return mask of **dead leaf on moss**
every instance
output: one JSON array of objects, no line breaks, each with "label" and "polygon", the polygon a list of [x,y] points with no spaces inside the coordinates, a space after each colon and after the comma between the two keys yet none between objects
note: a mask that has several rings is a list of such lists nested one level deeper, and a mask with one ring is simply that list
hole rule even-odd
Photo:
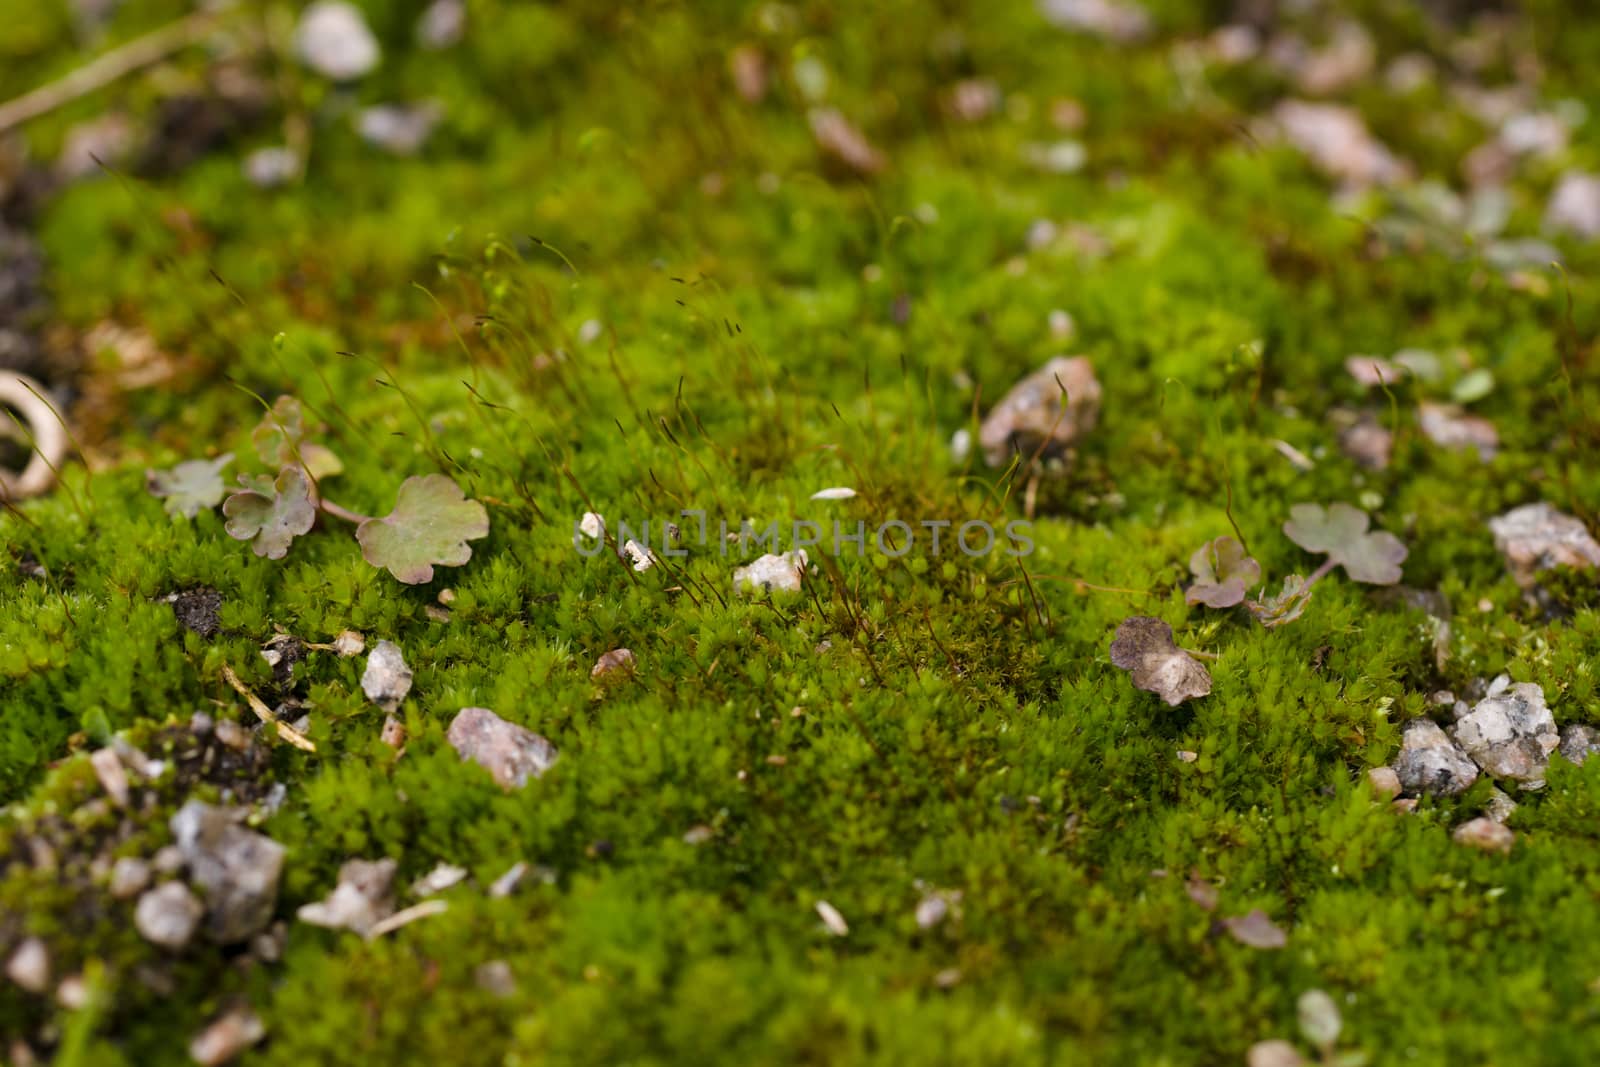
[{"label": "dead leaf on moss", "polygon": [[147,489],[154,496],[163,500],[163,505],[168,514],[192,519],[201,511],[216,507],[227,493],[221,472],[234,458],[232,453],[225,453],[213,460],[202,459],[185,461],[167,470],[146,470]]},{"label": "dead leaf on moss", "polygon": [[1247,589],[1261,580],[1261,569],[1256,560],[1246,554],[1245,549],[1235,537],[1223,535],[1199,547],[1188,562],[1191,572],[1197,580],[1186,593],[1186,603],[1201,604],[1214,608],[1226,608],[1235,606],[1244,601]]},{"label": "dead leaf on moss", "polygon": [[1383,531],[1369,532],[1370,518],[1366,512],[1345,503],[1336,503],[1326,508],[1315,504],[1299,504],[1291,508],[1291,518],[1284,523],[1283,532],[1295,543],[1310,552],[1327,554],[1329,563],[1342,567],[1352,580],[1369,584],[1391,585],[1400,581],[1402,575],[1400,564],[1408,557],[1407,549],[1394,535]]},{"label": "dead leaf on moss", "polygon": [[227,533],[236,539],[251,541],[255,554],[270,559],[283,559],[294,538],[309,531],[315,523],[316,511],[310,496],[310,484],[300,467],[284,468],[275,481],[241,477],[240,482],[248,487],[232,494],[223,504]]},{"label": "dead leaf on moss", "polygon": [[1176,706],[1187,699],[1206,696],[1211,690],[1212,679],[1206,668],[1189,654],[1175,645],[1171,627],[1159,619],[1139,616],[1127,619],[1119,627],[1110,648],[1110,657],[1113,664],[1130,672],[1135,687],[1157,694],[1171,706]]},{"label": "dead leaf on moss", "polygon": [[305,440],[307,434],[301,402],[293,396],[282,395],[252,432],[252,443],[262,463],[275,468],[296,464],[303,466],[314,482],[335,475],[343,470],[342,461],[327,447]]},{"label": "dead leaf on moss", "polygon": [[1268,950],[1284,948],[1287,943],[1287,934],[1260,909],[1254,909],[1244,916],[1232,917],[1222,920],[1222,924],[1236,941],[1253,948]]},{"label": "dead leaf on moss", "polygon": [[854,124],[835,108],[817,107],[808,112],[808,121],[817,144],[826,153],[859,174],[869,176],[882,172],[887,166],[886,159]]}]

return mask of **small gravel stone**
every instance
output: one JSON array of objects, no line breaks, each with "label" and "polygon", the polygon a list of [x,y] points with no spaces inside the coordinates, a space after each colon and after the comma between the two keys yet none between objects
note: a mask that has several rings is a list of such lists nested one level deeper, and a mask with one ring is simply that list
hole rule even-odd
[{"label": "small gravel stone", "polygon": [[746,566],[736,568],[733,575],[735,590],[742,591],[747,588],[775,591],[795,592],[801,590],[803,573],[809,558],[804,550],[800,549],[783,554],[765,554]]},{"label": "small gravel stone", "polygon": [[1505,557],[1509,571],[1518,585],[1526,590],[1536,583],[1538,573],[1561,565],[1587,570],[1600,566],[1600,547],[1581,521],[1541,502],[1520,507],[1488,521],[1497,548]]},{"label": "small gravel stone", "polygon": [[1125,43],[1137,40],[1149,32],[1151,24],[1149,15],[1143,7],[1128,0],[1040,0],[1039,9],[1046,19],[1060,28]]},{"label": "small gravel stone", "polygon": [[437,894],[455,886],[465,880],[469,873],[466,868],[442,862],[427,874],[413,883],[411,887],[412,895],[421,898]]},{"label": "small gravel stone", "polygon": [[1433,720],[1419,718],[1408,722],[1403,730],[1401,751],[1393,766],[1397,777],[1407,794],[1430,793],[1436,795],[1456,795],[1466,790],[1478,778],[1478,767]]},{"label": "small gravel stone", "polygon": [[634,672],[636,665],[634,654],[629,649],[620,648],[606,652],[599,657],[591,672],[591,679],[598,679],[609,676],[630,675]]},{"label": "small gravel stone", "polygon": [[1552,194],[1545,217],[1545,225],[1549,230],[1568,233],[1589,240],[1600,238],[1600,175],[1574,172],[1563,176]]},{"label": "small gravel stone", "polygon": [[172,880],[146,892],[140,897],[135,909],[134,923],[137,930],[145,939],[161,947],[173,950],[182,949],[190,942],[204,915],[204,907],[184,883]]},{"label": "small gravel stone", "polygon": [[51,970],[48,950],[44,942],[36,937],[29,937],[23,941],[13,953],[6,964],[5,973],[10,980],[29,993],[41,994],[47,992],[50,986]]},{"label": "small gravel stone", "polygon": [[830,903],[824,900],[818,900],[815,905],[815,910],[830,934],[837,937],[845,937],[849,932],[848,924],[840,912]]},{"label": "small gravel stone", "polygon": [[1559,734],[1540,687],[1531,683],[1511,684],[1498,680],[1487,696],[1451,728],[1451,735],[1460,747],[1486,772],[1494,777],[1519,781],[1525,789],[1541,787],[1549,756],[1559,745]]},{"label": "small gravel stone", "polygon": [[618,554],[630,562],[634,571],[643,572],[648,570],[656,564],[655,554],[645,545],[633,539],[625,541]]},{"label": "small gravel stone", "polygon": [[113,748],[100,748],[90,755],[90,761],[100,784],[117,808],[126,808],[129,800],[129,786],[126,770]]},{"label": "small gravel stone", "polygon": [[1388,767],[1375,767],[1369,769],[1367,773],[1369,781],[1375,794],[1382,799],[1388,799],[1399,795],[1402,790],[1400,779],[1394,770]]},{"label": "small gravel stone", "polygon": [[1575,765],[1583,765],[1587,758],[1600,753],[1600,730],[1585,724],[1569,724],[1561,730],[1559,750],[1563,756]]},{"label": "small gravel stone", "polygon": [[363,691],[370,700],[389,711],[394,711],[405,698],[411,689],[413,676],[412,672],[405,662],[400,648],[389,640],[380,640],[369,655],[361,683]]},{"label": "small gravel stone", "polygon": [[425,50],[436,51],[451,47],[460,42],[466,32],[467,6],[465,0],[434,0],[419,17],[416,26],[415,35],[418,45]]},{"label": "small gravel stone", "polygon": [[303,11],[295,35],[295,51],[304,64],[323,76],[336,81],[347,81],[359,78],[373,70],[381,59],[380,46],[366,22],[360,8],[344,0],[317,0]]},{"label": "small gravel stone", "polygon": [[1307,156],[1313,165],[1328,176],[1353,186],[1386,185],[1397,183],[1405,176],[1406,167],[1371,134],[1359,112],[1345,106],[1286,100],[1276,106],[1272,117],[1282,136]]},{"label": "small gravel stone", "polygon": [[407,734],[405,724],[393,714],[386,716],[381,732],[380,738],[383,743],[394,749],[400,749],[406,744]]},{"label": "small gravel stone", "polygon": [[348,929],[365,937],[377,922],[393,913],[393,886],[397,865],[394,859],[386,858],[377,861],[349,860],[341,866],[337,886],[324,900],[302,906],[297,913],[299,920],[318,926],[335,929]]},{"label": "small gravel stone", "polygon": [[1514,832],[1500,823],[1486,817],[1479,817],[1464,823],[1455,829],[1452,835],[1453,840],[1460,844],[1492,852],[1509,853],[1513,847],[1515,836]]},{"label": "small gravel stone", "polygon": [[300,159],[293,150],[285,146],[267,146],[253,151],[246,156],[242,164],[242,170],[247,180],[257,188],[270,189],[282,186],[293,180],[300,170]]},{"label": "small gravel stone", "polygon": [[250,747],[251,741],[249,732],[237,721],[230,719],[223,719],[216,722],[213,731],[219,743],[236,751],[244,751]]},{"label": "small gravel stone", "polygon": [[1056,455],[1094,428],[1098,417],[1102,391],[1089,360],[1083,357],[1055,357],[1011,387],[980,425],[979,444],[990,467],[1005,466],[1015,452],[1029,459],[1042,448],[1044,456]]},{"label": "small gravel stone", "polygon": [[202,1067],[217,1067],[232,1060],[245,1050],[262,1040],[266,1033],[265,1026],[256,1014],[248,1009],[240,1008],[228,1012],[213,1022],[193,1038],[189,1046],[189,1052],[194,1061]]},{"label": "small gravel stone", "polygon": [[547,739],[519,725],[509,722],[485,707],[469,707],[461,710],[447,729],[447,739],[464,759],[470,759],[486,769],[504,789],[521,788],[532,778],[542,776],[557,760],[557,751]]},{"label": "small gravel stone", "polygon": [[365,640],[363,635],[353,630],[344,630],[337,635],[332,643],[337,654],[342,658],[349,658],[361,654],[365,649]]},{"label": "small gravel stone", "polygon": [[474,979],[479,988],[495,996],[503,998],[513,996],[517,990],[515,977],[508,963],[503,960],[491,960],[477,966],[474,970]]},{"label": "small gravel stone", "polygon": [[108,889],[113,898],[120,900],[127,900],[142,892],[149,884],[151,873],[149,863],[139,857],[125,856],[117,858],[111,869]]},{"label": "small gravel stone", "polygon": [[264,835],[237,825],[227,810],[191,799],[170,819],[170,827],[194,883],[203,893],[206,905],[206,933],[220,945],[244,941],[264,929],[271,920],[285,856],[284,847]]},{"label": "small gravel stone", "polygon": [[1424,402],[1418,407],[1418,425],[1426,437],[1435,444],[1454,451],[1472,447],[1484,461],[1492,459],[1498,451],[1499,439],[1494,425],[1482,417],[1469,414],[1460,405]]},{"label": "small gravel stone", "polygon": [[919,901],[915,913],[915,919],[919,928],[925,930],[930,929],[940,924],[949,916],[950,907],[946,893],[934,892],[925,896]]},{"label": "small gravel stone", "polygon": [[1484,811],[1484,817],[1498,823],[1504,823],[1516,809],[1518,805],[1504,792],[1496,788],[1491,790],[1489,798]]},{"label": "small gravel stone", "polygon": [[444,113],[437,104],[426,103],[414,105],[385,104],[364,109],[355,117],[356,130],[365,142],[397,156],[410,156],[416,154],[428,140]]}]

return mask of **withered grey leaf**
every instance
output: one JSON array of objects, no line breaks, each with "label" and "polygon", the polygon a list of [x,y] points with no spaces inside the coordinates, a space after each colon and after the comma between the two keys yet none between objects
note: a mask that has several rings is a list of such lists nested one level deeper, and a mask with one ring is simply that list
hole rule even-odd
[{"label": "withered grey leaf", "polygon": [[1257,561],[1246,554],[1245,549],[1235,537],[1224,535],[1202,545],[1192,556],[1189,562],[1190,570],[1197,580],[1186,592],[1186,603],[1201,604],[1214,608],[1226,608],[1235,606],[1243,601],[1249,588],[1261,580],[1261,570]]},{"label": "withered grey leaf", "polygon": [[1369,584],[1391,585],[1400,581],[1402,574],[1400,565],[1408,556],[1407,548],[1393,535],[1383,531],[1369,532],[1370,518],[1366,512],[1345,503],[1335,503],[1325,509],[1318,504],[1299,504],[1291,508],[1291,518],[1283,524],[1284,533],[1299,546],[1313,553],[1325,553],[1330,561],[1343,567],[1352,580]]},{"label": "withered grey leaf", "polygon": [[1227,918],[1222,921],[1223,925],[1234,939],[1245,945],[1259,949],[1281,949],[1287,945],[1287,934],[1260,909],[1254,909],[1244,916]]},{"label": "withered grey leaf", "polygon": [[1176,706],[1187,699],[1206,696],[1211,691],[1212,677],[1201,663],[1175,645],[1171,627],[1163,621],[1150,617],[1139,616],[1127,619],[1119,627],[1110,648],[1111,662],[1118,667],[1129,671],[1135,687],[1157,694],[1171,706]]}]

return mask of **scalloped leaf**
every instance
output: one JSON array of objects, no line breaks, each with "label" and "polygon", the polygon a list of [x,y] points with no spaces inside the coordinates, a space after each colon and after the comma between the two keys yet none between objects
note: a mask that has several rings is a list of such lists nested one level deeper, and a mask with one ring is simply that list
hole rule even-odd
[{"label": "scalloped leaf", "polygon": [[1135,687],[1157,694],[1171,706],[1176,706],[1187,699],[1206,696],[1211,692],[1212,679],[1204,665],[1176,645],[1170,625],[1153,617],[1136,616],[1125,620],[1119,627],[1109,650],[1112,664],[1129,671]]},{"label": "scalloped leaf", "polygon": [[343,470],[342,461],[330,450],[324,446],[306,441],[306,431],[302,406],[298,398],[282,394],[252,432],[252,443],[260,460],[271,467],[280,468],[293,464],[302,465],[314,482],[338,474]]},{"label": "scalloped leaf", "polygon": [[147,489],[154,496],[162,499],[164,508],[168,514],[192,519],[201,511],[216,507],[227,493],[221,472],[234,458],[233,453],[225,453],[213,460],[197,459],[182,462],[167,470],[146,470]]},{"label": "scalloped leaf", "polygon": [[238,540],[249,540],[256,555],[275,560],[283,558],[294,538],[309,531],[315,522],[316,511],[311,499],[310,484],[304,471],[299,466],[287,466],[268,487],[264,476],[241,477],[240,482],[247,487],[230,496],[223,504],[227,533]]},{"label": "scalloped leaf", "polygon": [[1225,535],[1206,543],[1193,554],[1189,562],[1190,570],[1197,580],[1186,592],[1186,602],[1192,605],[1198,603],[1214,608],[1229,608],[1243,602],[1248,589],[1261,580],[1261,569],[1257,561],[1246,554],[1245,549],[1235,537]]},{"label": "scalloped leaf", "polygon": [[1345,503],[1335,503],[1327,508],[1314,504],[1299,504],[1291,508],[1291,518],[1283,524],[1283,532],[1299,546],[1311,552],[1326,554],[1329,561],[1342,567],[1352,580],[1369,584],[1390,585],[1398,583],[1402,576],[1400,565],[1407,557],[1408,550],[1394,535],[1383,531],[1369,532],[1370,518],[1366,512]]},{"label": "scalloped leaf", "polygon": [[435,566],[461,566],[469,561],[473,552],[467,542],[487,536],[489,525],[486,509],[481,503],[466,498],[460,486],[442,473],[408,478],[400,487],[396,506],[388,516],[363,521],[356,534],[366,560],[374,566],[387,569],[399,582],[415,585],[432,581]]}]

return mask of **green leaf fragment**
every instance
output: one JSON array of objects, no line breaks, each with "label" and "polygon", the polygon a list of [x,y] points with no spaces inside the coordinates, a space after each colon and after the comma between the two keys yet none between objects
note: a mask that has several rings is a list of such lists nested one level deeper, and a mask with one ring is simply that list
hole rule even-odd
[{"label": "green leaf fragment", "polygon": [[146,470],[147,491],[164,501],[164,508],[170,515],[194,518],[201,510],[209,510],[221,502],[226,492],[221,472],[234,458],[232,453],[225,453],[213,460],[202,459],[185,461],[165,471]]},{"label": "green leaf fragment", "polygon": [[1331,562],[1344,568],[1350,579],[1368,584],[1391,585],[1400,581],[1402,574],[1400,565],[1408,556],[1407,548],[1393,535],[1383,531],[1369,532],[1370,517],[1362,510],[1343,503],[1336,503],[1327,508],[1314,504],[1300,504],[1291,508],[1291,518],[1284,523],[1283,531],[1295,543],[1310,552],[1326,554]]},{"label": "green leaf fragment", "polygon": [[1205,544],[1194,553],[1189,562],[1190,569],[1197,580],[1186,593],[1186,603],[1201,604],[1214,608],[1232,607],[1242,602],[1248,589],[1261,580],[1261,570],[1257,561],[1250,557],[1236,538],[1225,535]]},{"label": "green leaf fragment", "polygon": [[264,486],[265,477],[243,477],[239,480],[247,487],[231,495],[223,505],[226,532],[235,539],[251,541],[255,554],[274,560],[283,558],[294,538],[309,531],[315,522],[316,511],[310,497],[310,484],[305,474],[298,466],[284,467],[271,486]]},{"label": "green leaf fragment", "polygon": [[435,566],[464,566],[473,553],[467,542],[487,536],[489,524],[486,510],[480,502],[468,499],[454,481],[441,473],[409,478],[400,487],[395,509],[388,515],[362,522],[356,535],[368,563],[388,570],[399,582],[416,585],[432,581]]},{"label": "green leaf fragment", "polygon": [[252,443],[261,461],[271,467],[279,468],[293,464],[302,465],[314,482],[339,473],[344,469],[342,463],[334,453],[324,446],[306,441],[306,430],[301,402],[293,396],[281,395],[252,433]]}]

